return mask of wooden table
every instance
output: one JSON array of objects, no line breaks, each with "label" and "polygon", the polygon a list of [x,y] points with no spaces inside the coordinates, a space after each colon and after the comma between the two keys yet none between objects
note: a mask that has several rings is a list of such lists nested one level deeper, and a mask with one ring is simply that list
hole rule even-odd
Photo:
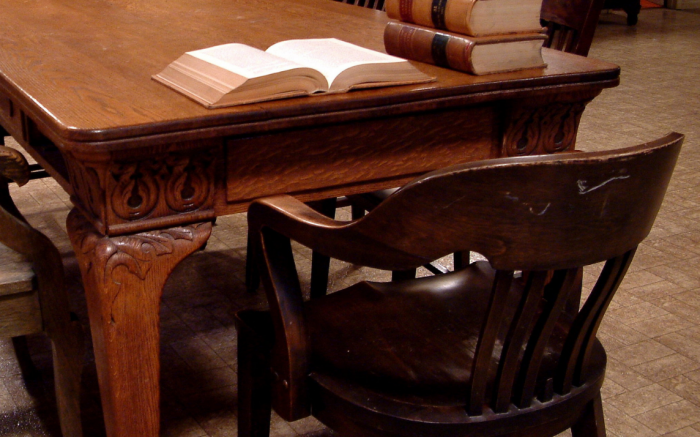
[{"label": "wooden table", "polygon": [[75,208],[69,216],[68,229],[83,274],[108,436],[151,437],[159,434],[159,305],[163,285],[175,266],[207,240],[214,217],[244,211],[252,198],[286,192],[306,201],[396,186],[424,172],[455,163],[494,157],[573,150],[579,120],[586,104],[605,88],[618,85],[619,69],[612,64],[546,50],[547,69],[477,77],[422,64],[416,66],[439,79],[435,83],[285,100],[209,111],[149,78],[185,51],[238,41],[262,48],[287,38],[334,37],[381,51],[385,14],[326,0],[148,0],[4,0],[0,16],[0,124],[22,144],[71,195]]}]

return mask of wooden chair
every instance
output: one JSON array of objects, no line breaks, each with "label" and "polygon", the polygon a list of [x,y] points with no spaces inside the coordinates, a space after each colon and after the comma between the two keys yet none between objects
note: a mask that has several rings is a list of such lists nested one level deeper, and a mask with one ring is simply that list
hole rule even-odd
[{"label": "wooden chair", "polygon": [[547,27],[548,40],[544,43],[546,47],[580,55],[587,56],[592,42],[596,26],[605,0],[544,0],[542,6],[541,17],[543,25]]},{"label": "wooden chair", "polygon": [[[268,436],[271,406],[288,422],[312,415],[342,436],[553,436],[571,427],[573,436],[605,436],[600,390],[605,375],[606,353],[595,336],[605,312],[629,266],[638,244],[648,235],[661,204],[684,137],[672,134],[656,142],[610,152],[509,158],[472,163],[433,172],[405,186],[360,220],[349,223],[334,221],[286,195],[257,200],[247,213],[270,306],[269,312],[241,311],[236,316],[239,333],[239,437]],[[475,250],[489,259],[445,275],[385,283],[362,282],[326,296],[303,301],[289,239],[352,263],[390,270],[412,268],[455,251]],[[583,266],[605,261],[601,274],[580,311],[564,311],[571,293],[576,293]],[[525,280],[514,273],[523,270]]]},{"label": "wooden chair", "polygon": [[12,338],[25,377],[34,370],[27,350],[24,335],[44,333],[51,339],[56,397],[61,429],[64,437],[82,437],[80,410],[80,385],[85,349],[82,330],[79,323],[72,316],[69,310],[68,299],[64,285],[65,278],[61,256],[58,250],[47,237],[29,225],[17,209],[9,194],[8,183],[11,179],[21,186],[29,180],[29,167],[23,156],[17,151],[0,145],[0,256],[3,261],[0,270],[0,335]]}]

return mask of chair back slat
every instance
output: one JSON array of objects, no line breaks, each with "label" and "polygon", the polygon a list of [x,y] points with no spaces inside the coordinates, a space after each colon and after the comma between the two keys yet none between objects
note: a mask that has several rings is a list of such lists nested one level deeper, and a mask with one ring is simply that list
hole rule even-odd
[{"label": "chair back slat", "polygon": [[544,290],[548,276],[548,271],[533,272],[528,277],[527,282],[514,317],[510,323],[509,331],[503,343],[503,348],[499,362],[499,366],[495,381],[495,397],[492,403],[492,409],[497,413],[507,411],[511,403],[511,396],[523,348],[527,343],[536,320],[536,314],[544,294]]},{"label": "chair back slat", "polygon": [[477,344],[471,372],[472,380],[469,396],[467,409],[470,415],[479,416],[482,412],[487,393],[487,385],[492,369],[492,358],[498,334],[505,311],[514,271],[497,271],[486,317],[482,326]]},{"label": "chair back slat", "polygon": [[562,394],[568,393],[574,385],[579,385],[585,375],[587,361],[596,336],[599,325],[606,310],[626,272],[632,260],[636,247],[626,253],[607,262],[586,302],[574,321],[562,350],[560,363],[555,380],[555,392]]},{"label": "chair back slat", "polygon": [[542,313],[538,319],[530,340],[528,343],[520,365],[520,373],[518,379],[514,385],[514,404],[520,408],[524,408],[530,405],[535,396],[536,384],[545,349],[549,343],[556,324],[563,312],[570,295],[580,283],[581,279],[582,269],[578,268],[555,271],[551,280],[545,289]]},{"label": "chair back slat", "polygon": [[[614,278],[609,287],[611,289],[606,293],[601,293],[600,302],[597,306],[597,310],[589,323],[588,331],[584,337],[578,362],[577,370],[574,374],[574,385],[580,385],[583,381],[587,372],[587,368],[592,351],[597,332],[604,315],[614,295],[622,281],[633,259],[636,249],[631,250],[619,258],[619,262],[616,262],[614,271],[610,276]],[[587,313],[584,311],[577,317],[584,317]],[[595,306],[592,302],[591,306]]]},{"label": "chair back slat", "polygon": [[593,38],[598,19],[603,7],[604,0],[544,0],[541,12],[541,18],[547,28],[549,39],[545,43],[545,47],[585,56],[588,54]]}]

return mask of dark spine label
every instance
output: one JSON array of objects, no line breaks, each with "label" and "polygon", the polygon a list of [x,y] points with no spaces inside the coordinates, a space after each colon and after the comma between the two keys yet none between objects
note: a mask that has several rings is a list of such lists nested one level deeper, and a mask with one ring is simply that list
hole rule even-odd
[{"label": "dark spine label", "polygon": [[436,33],[432,40],[431,51],[433,60],[435,64],[442,67],[449,68],[449,65],[447,57],[447,45],[450,37],[444,34]]},{"label": "dark spine label", "polygon": [[432,22],[435,28],[446,30],[445,23],[445,15],[446,7],[448,0],[432,0],[431,12],[431,16]]}]

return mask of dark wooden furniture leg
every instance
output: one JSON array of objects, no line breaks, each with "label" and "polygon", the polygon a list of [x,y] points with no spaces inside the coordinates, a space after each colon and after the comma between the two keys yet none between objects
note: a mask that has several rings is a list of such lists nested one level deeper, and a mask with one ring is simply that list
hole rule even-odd
[{"label": "dark wooden furniture leg", "polygon": [[34,380],[40,378],[41,374],[34,364],[29,353],[26,336],[22,335],[23,336],[13,337],[12,341],[15,352],[22,375],[25,380]]},{"label": "dark wooden furniture leg", "polygon": [[[310,294],[312,298],[326,295],[328,283],[330,263],[330,258],[313,250],[312,255],[311,282],[310,289]],[[335,215],[337,199],[334,197],[316,202],[312,202],[308,205],[326,216],[333,218]]]},{"label": "dark wooden furniture leg", "polygon": [[604,418],[602,404],[602,400],[599,393],[585,408],[582,417],[571,427],[572,437],[605,437],[606,435]]},{"label": "dark wooden furniture leg", "polygon": [[270,339],[261,338],[258,330],[250,329],[245,323],[239,323],[237,327],[238,331],[238,371],[240,384],[238,388],[238,415],[239,437],[268,437],[270,430],[272,392],[270,366]]},{"label": "dark wooden furniture leg", "polygon": [[81,269],[86,293],[106,427],[108,436],[158,437],[159,433],[159,375],[160,371],[159,354],[159,310],[163,286],[173,269],[187,256],[198,249],[208,238],[211,232],[211,223],[203,223],[124,236],[108,237],[100,234],[76,209],[68,216],[68,231]]},{"label": "dark wooden furniture leg", "polygon": [[[328,283],[330,262],[330,258],[315,251],[312,254],[311,282],[310,291],[311,297],[317,297],[326,295]],[[246,258],[246,283],[247,291],[251,293],[256,292],[260,284],[260,279],[257,267],[251,260],[255,260],[255,254],[249,253]],[[337,199],[334,197],[308,203],[310,206],[317,211],[329,217],[334,218],[336,209]],[[255,247],[251,242],[251,238],[248,234],[247,251],[254,251]]]}]

